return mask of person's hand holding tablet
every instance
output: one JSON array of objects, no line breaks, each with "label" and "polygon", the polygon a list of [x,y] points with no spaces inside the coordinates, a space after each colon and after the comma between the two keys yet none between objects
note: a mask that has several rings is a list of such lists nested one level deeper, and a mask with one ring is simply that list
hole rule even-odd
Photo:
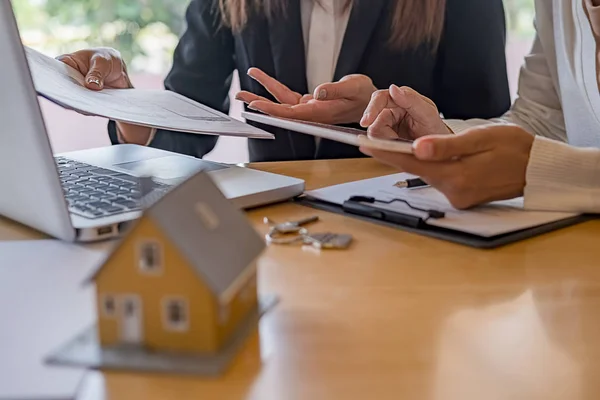
[{"label": "person's hand holding tablet", "polygon": [[423,180],[443,193],[455,208],[462,209],[493,201],[514,198],[522,195],[526,182],[526,172],[534,137],[522,128],[515,125],[490,125],[473,128],[459,135],[452,135],[442,120],[433,102],[411,89],[393,86],[387,91],[379,92],[373,99],[367,109],[361,124],[368,129],[369,137],[387,139],[397,136],[413,139],[413,155],[408,155],[365,147],[360,147],[362,152],[402,171],[420,176]]}]

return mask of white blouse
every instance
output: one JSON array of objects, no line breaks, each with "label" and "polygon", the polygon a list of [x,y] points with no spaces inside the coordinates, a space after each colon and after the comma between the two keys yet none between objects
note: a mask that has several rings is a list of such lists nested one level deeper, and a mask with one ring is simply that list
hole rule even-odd
[{"label": "white blouse", "polygon": [[301,0],[301,11],[306,57],[306,68],[308,88],[310,95],[322,83],[332,82],[350,15],[351,6],[344,8],[345,0],[319,0],[318,4],[315,0]]}]

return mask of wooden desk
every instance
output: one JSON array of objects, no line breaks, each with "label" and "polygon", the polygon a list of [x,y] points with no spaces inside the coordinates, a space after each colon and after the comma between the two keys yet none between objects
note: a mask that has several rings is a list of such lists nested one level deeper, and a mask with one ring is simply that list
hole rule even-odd
[{"label": "wooden desk", "polygon": [[[179,399],[255,399],[259,400],[348,399],[475,399],[600,399],[600,222],[587,223],[493,251],[476,250],[290,204],[283,204],[249,212],[249,216],[261,232],[267,231],[260,221],[266,215],[278,221],[317,214],[323,217],[318,229],[354,233],[356,241],[350,251],[317,253],[294,247],[270,247],[260,261],[260,291],[278,293],[282,302],[261,321],[260,332],[248,344],[230,370],[221,379],[113,373],[91,374],[85,390],[85,399]],[[253,167],[304,178],[309,189],[394,172],[369,160],[351,161],[279,163]],[[23,228],[13,226],[0,232],[17,231],[21,237],[29,235]]]}]

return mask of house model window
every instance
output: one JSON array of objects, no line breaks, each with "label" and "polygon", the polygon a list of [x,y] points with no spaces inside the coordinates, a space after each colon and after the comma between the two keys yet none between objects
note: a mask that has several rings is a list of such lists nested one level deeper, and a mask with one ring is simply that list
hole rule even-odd
[{"label": "house model window", "polygon": [[116,312],[116,302],[114,296],[109,295],[105,295],[103,299],[103,312],[107,317],[111,317],[115,316]]},{"label": "house model window", "polygon": [[159,243],[152,241],[145,241],[140,244],[138,259],[138,263],[139,267],[142,271],[151,273],[155,273],[159,272],[162,268],[163,260],[162,249]]},{"label": "house model window", "polygon": [[180,332],[188,330],[189,322],[188,302],[180,298],[169,298],[164,301],[163,320],[165,329],[171,331],[176,331]]}]

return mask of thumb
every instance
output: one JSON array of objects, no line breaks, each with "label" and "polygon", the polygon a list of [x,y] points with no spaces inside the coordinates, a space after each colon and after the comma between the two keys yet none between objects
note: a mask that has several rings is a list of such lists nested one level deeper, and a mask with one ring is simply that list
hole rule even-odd
[{"label": "thumb", "polygon": [[350,79],[332,83],[325,83],[318,86],[315,90],[313,96],[317,100],[323,101],[328,100],[348,99],[351,98],[356,97],[360,89],[358,84],[355,80]]},{"label": "thumb", "polygon": [[110,72],[110,61],[103,57],[93,57],[90,61],[90,67],[86,75],[85,80],[85,84],[88,89],[95,90],[102,90],[104,87],[104,82],[107,76]]},{"label": "thumb", "polygon": [[419,159],[425,161],[450,161],[459,158],[484,152],[490,150],[493,145],[491,136],[475,131],[471,131],[463,134],[455,135],[435,135],[425,136],[418,139],[413,143],[413,153]]}]

